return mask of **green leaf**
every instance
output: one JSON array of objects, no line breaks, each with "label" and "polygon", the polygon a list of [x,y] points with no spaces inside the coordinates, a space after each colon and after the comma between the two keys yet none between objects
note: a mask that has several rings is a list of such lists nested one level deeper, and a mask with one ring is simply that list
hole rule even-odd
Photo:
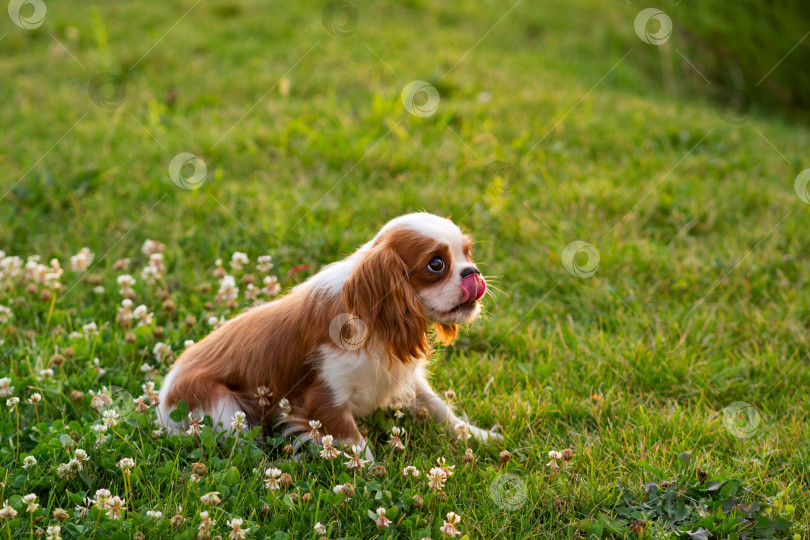
[{"label": "green leaf", "polygon": [[179,423],[185,418],[188,413],[188,406],[186,402],[181,399],[177,404],[176,408],[170,412],[169,416],[171,420]]},{"label": "green leaf", "polygon": [[230,486],[232,486],[240,481],[241,479],[239,471],[236,467],[230,467],[228,471],[225,473],[224,478],[225,482]]},{"label": "green leaf", "polygon": [[724,499],[736,495],[738,491],[739,487],[739,483],[733,480],[726,482],[725,484],[719,492],[719,496]]},{"label": "green leaf", "polygon": [[215,447],[217,443],[217,434],[215,430],[209,426],[203,426],[201,430],[201,434],[200,436],[204,447],[208,449]]}]

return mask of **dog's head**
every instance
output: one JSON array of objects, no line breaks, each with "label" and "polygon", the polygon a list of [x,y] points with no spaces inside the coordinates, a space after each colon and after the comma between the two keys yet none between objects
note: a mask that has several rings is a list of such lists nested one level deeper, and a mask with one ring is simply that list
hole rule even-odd
[{"label": "dog's head", "polygon": [[471,240],[450,220],[426,213],[416,213],[399,217],[388,223],[373,240],[364,246],[356,255],[360,259],[343,286],[343,297],[347,310],[361,319],[369,327],[368,339],[378,341],[387,346],[392,355],[406,362],[413,357],[422,356],[428,353],[427,329],[434,325],[439,341],[449,343],[456,337],[458,324],[471,321],[481,313],[480,300],[486,289],[485,282],[472,258]]}]

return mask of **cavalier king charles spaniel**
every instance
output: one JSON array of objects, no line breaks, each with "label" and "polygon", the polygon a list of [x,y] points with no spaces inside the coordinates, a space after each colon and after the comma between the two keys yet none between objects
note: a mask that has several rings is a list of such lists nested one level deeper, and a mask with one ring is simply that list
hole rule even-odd
[{"label": "cavalier king charles spaniel", "polygon": [[243,411],[251,425],[284,424],[286,434],[300,434],[301,442],[327,434],[346,443],[365,445],[355,420],[386,406],[406,406],[416,411],[424,407],[435,420],[466,432],[482,441],[500,440],[503,436],[466,424],[432,390],[425,375],[430,354],[429,329],[440,343],[451,344],[458,332],[458,324],[474,320],[481,312],[480,300],[487,287],[471,256],[471,240],[450,220],[426,213],[414,213],[392,219],[374,238],[342,261],[332,263],[279,299],[247,310],[184,351],[165,378],[160,393],[160,417],[166,426],[176,429],[181,426],[169,419],[169,412],[183,399],[192,411],[211,416],[215,423],[226,425],[237,411]]}]

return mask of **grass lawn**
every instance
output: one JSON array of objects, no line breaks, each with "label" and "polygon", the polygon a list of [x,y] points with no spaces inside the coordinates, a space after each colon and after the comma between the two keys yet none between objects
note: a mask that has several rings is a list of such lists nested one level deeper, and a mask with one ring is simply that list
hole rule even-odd
[{"label": "grass lawn", "polygon": [[[19,515],[0,510],[0,537],[29,538],[60,521],[64,538],[195,538],[208,510],[212,537],[231,534],[227,521],[240,516],[251,538],[439,538],[448,511],[462,516],[457,528],[470,538],[568,538],[595,536],[684,538],[703,527],[715,538],[810,537],[808,389],[810,207],[796,194],[794,179],[809,166],[810,130],[756,110],[730,121],[724,108],[660,82],[696,76],[678,53],[678,34],[660,48],[640,41],[632,24],[642,6],[591,0],[537,2],[359,2],[324,21],[322,2],[265,3],[254,0],[171,0],[162,2],[48,2],[43,25],[26,31],[4,16],[0,22],[0,250],[0,334],[4,399],[18,397],[0,416],[0,495]],[[209,427],[198,436],[153,435],[152,411],[137,413],[133,402],[148,381],[159,383],[186,340],[199,340],[210,331],[209,317],[231,317],[250,304],[245,274],[262,286],[256,258],[271,254],[281,292],[355,249],[392,217],[419,209],[451,217],[476,237],[475,256],[496,290],[483,319],[464,329],[455,345],[435,350],[433,387],[455,393],[452,404],[482,428],[498,425],[506,440],[492,447],[463,441],[432,422],[383,410],[365,422],[378,465],[353,474],[338,460],[289,460],[277,434],[251,431],[217,437]],[[118,322],[120,274],[135,276],[133,307],[143,304],[155,317],[149,325],[124,329]],[[167,172],[173,156],[186,151],[203,159],[207,173],[200,189],[180,189]],[[64,271],[58,291],[35,276],[10,277],[16,257],[58,258]],[[429,82],[440,96],[436,112],[422,117],[407,112],[399,94],[414,79]],[[238,306],[215,304],[217,258],[240,283]],[[163,242],[164,275],[152,285],[140,275],[149,258],[140,250],[147,239]],[[101,488],[127,500],[120,520],[83,502]],[[441,456],[456,468],[442,492],[429,488],[426,475]],[[291,475],[292,485],[266,489],[262,472],[271,466]],[[558,469],[548,466],[550,450],[573,449],[573,458]],[[387,446],[394,424],[406,429],[404,452]],[[245,252],[252,262],[240,271],[227,266],[234,251]],[[86,246],[95,257],[73,272],[70,259]],[[118,423],[101,434],[103,409],[116,409]],[[381,506],[393,524],[378,530],[371,515]],[[41,509],[29,514],[21,497],[36,493]],[[219,491],[221,503],[206,508],[199,496]],[[129,477],[117,465],[124,456],[136,459]],[[593,246],[575,256],[565,247],[577,241]],[[348,481],[355,487],[351,498],[332,489]],[[162,362],[154,352],[159,342],[172,348]],[[666,8],[676,27],[683,5]],[[407,464],[423,472],[418,478],[402,477]],[[89,458],[67,467],[78,448]],[[774,64],[788,51],[773,50]]]}]

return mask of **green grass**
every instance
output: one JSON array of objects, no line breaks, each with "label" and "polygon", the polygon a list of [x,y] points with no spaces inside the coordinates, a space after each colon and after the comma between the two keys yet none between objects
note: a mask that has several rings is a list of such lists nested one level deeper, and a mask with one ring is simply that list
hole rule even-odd
[{"label": "green grass", "polygon": [[[230,517],[243,516],[251,538],[312,537],[316,520],[331,526],[330,537],[372,537],[379,533],[366,511],[386,506],[401,538],[437,537],[447,511],[463,516],[459,528],[471,538],[584,537],[589,530],[622,537],[629,528],[614,529],[623,509],[646,512],[646,537],[689,536],[649,519],[650,505],[621,501],[618,484],[638,495],[647,483],[680,480],[674,496],[687,501],[714,497],[697,473],[738,486],[742,504],[762,503],[760,514],[787,519],[793,526],[773,534],[808,538],[808,354],[808,207],[794,193],[794,177],[806,167],[810,131],[756,112],[742,124],[728,124],[714,104],[661,92],[660,74],[646,69],[650,48],[632,30],[639,6],[582,1],[508,4],[489,2],[355,3],[360,21],[352,36],[339,38],[324,31],[320,4],[221,0],[196,4],[188,0],[163,2],[50,3],[41,28],[25,31],[3,16],[0,45],[0,247],[7,255],[57,257],[66,271],[53,306],[23,280],[0,289],[0,304],[14,310],[10,322],[1,326],[3,368],[23,402],[0,416],[2,494],[21,514],[0,532],[27,539],[32,533],[19,496],[36,492],[44,509],[33,515],[37,530],[54,524],[53,508],[67,508],[64,537],[196,536],[202,492],[221,491],[215,534],[225,535]],[[341,463],[289,462],[279,450],[287,442],[262,435],[231,453],[233,439],[201,447],[193,437],[152,437],[146,417],[132,413],[98,446],[90,426],[101,421],[88,392],[105,386],[122,388],[116,407],[141,394],[142,366],[158,341],[181,352],[184,340],[204,337],[208,314],[231,316],[243,308],[205,307],[215,293],[214,261],[238,251],[271,255],[284,290],[368,240],[387,219],[418,209],[453,217],[477,238],[476,258],[498,289],[484,319],[466,328],[455,345],[435,352],[434,386],[456,392],[455,406],[483,428],[498,423],[507,440],[499,446],[464,444],[432,423],[406,417],[407,449],[398,453],[384,444],[394,418],[389,410],[366,422],[383,476],[357,475],[357,494],[344,502],[330,488],[349,479]],[[141,328],[132,346],[114,320],[120,304],[114,262],[130,256],[138,303],[150,307],[165,335]],[[168,164],[180,151],[200,155],[209,171],[203,188],[186,192],[169,181]],[[399,92],[411,80],[430,81],[442,96],[436,115],[419,119],[404,111]],[[102,487],[126,498],[130,509],[119,522],[92,512],[82,520],[72,508]],[[562,250],[575,239],[591,243],[601,256],[599,270],[590,278],[575,278],[563,266]],[[104,71],[126,79],[126,99],[116,108],[98,107],[87,93],[90,79]],[[752,438],[740,438],[723,426],[723,409],[737,400],[754,406],[762,419]],[[166,283],[148,287],[138,274],[147,261],[139,248],[148,237],[165,243]],[[515,474],[528,490],[520,509],[501,509],[490,495],[490,484],[502,473]],[[457,466],[444,502],[428,487],[423,475],[440,455]],[[69,258],[85,245],[96,254],[92,269],[106,290],[95,294],[87,276],[69,271]],[[266,491],[254,469],[272,463],[292,475],[296,483],[280,493]],[[92,457],[78,477],[66,482],[54,472],[80,446]],[[574,449],[574,459],[558,474],[546,467],[548,450]],[[129,495],[116,462],[126,455],[137,459]],[[69,345],[75,354],[42,381],[38,372]],[[199,484],[190,484],[191,462],[203,460],[210,470]],[[92,321],[102,330],[95,340],[68,336]],[[178,307],[173,315],[161,311],[163,289]],[[407,463],[424,473],[413,481],[400,475]],[[36,409],[24,401],[35,390],[45,398]],[[477,456],[474,465],[461,464],[468,445]],[[167,520],[178,511],[186,520],[177,530]],[[26,454],[39,460],[32,470],[20,467]],[[158,524],[145,517],[154,508],[166,516]],[[505,465],[497,457],[503,448],[514,455]],[[715,535],[731,534],[717,518]],[[183,322],[190,315],[200,321],[189,330]],[[157,384],[169,365],[158,365]],[[692,451],[688,466],[677,457]]]}]

